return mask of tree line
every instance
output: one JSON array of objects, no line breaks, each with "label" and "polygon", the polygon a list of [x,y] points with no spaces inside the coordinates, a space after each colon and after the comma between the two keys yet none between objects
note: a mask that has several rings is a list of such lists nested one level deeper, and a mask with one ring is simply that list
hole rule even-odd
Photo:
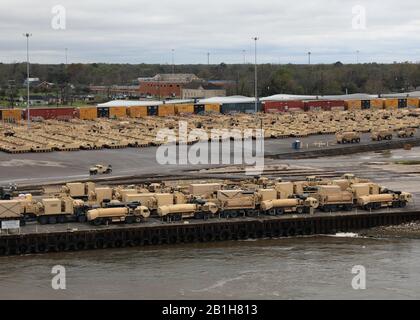
[{"label": "tree line", "polygon": [[[298,65],[290,64],[286,65],[262,64],[258,66],[259,81],[258,92],[260,96],[264,96],[281,93],[318,95],[354,93],[360,92],[374,94],[412,91],[420,86],[420,64],[406,63],[382,64],[373,63],[369,64],[344,64],[338,62],[334,64]],[[158,73],[172,73],[172,65],[128,64],[109,64],[101,63],[83,64],[75,63],[67,65],[31,64],[31,77],[36,77],[43,81],[54,83],[59,89],[69,83],[73,85],[76,93],[87,93],[89,85],[101,85],[105,86],[120,85],[136,85],[138,77],[151,77]],[[204,80],[232,80],[232,85],[228,90],[228,95],[239,95],[254,96],[254,66],[250,64],[228,64],[223,63],[216,65],[175,65],[175,73],[193,73]],[[7,96],[7,90],[11,90],[11,82],[17,87],[21,87],[26,77],[26,63],[16,63],[8,64],[0,63],[0,95]]]}]

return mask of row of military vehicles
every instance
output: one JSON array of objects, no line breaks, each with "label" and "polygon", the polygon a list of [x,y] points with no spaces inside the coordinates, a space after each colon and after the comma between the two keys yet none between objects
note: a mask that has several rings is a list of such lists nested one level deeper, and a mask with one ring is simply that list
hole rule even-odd
[{"label": "row of military vehicles", "polygon": [[[361,142],[361,133],[356,131],[342,131],[336,133],[336,140],[338,144],[353,144]],[[388,140],[389,141],[393,139],[393,134],[394,134],[393,130],[389,129],[383,129],[379,128],[372,131],[371,134],[371,141],[384,141]],[[415,135],[417,130],[414,128],[406,128],[397,132],[397,138],[413,138]]]},{"label": "row of military vehicles", "polygon": [[371,181],[357,178],[353,175],[347,174],[338,179],[323,179],[315,177],[307,177],[305,181],[286,182],[264,178],[256,178],[251,181],[245,181],[238,183],[194,183],[173,187],[162,184],[122,187],[100,187],[91,182],[83,183],[67,183],[56,196],[35,201],[29,193],[9,197],[5,200],[0,200],[0,220],[20,220],[22,225],[28,221],[36,221],[42,224],[52,224],[72,222],[90,223],[96,226],[113,223],[139,223],[145,221],[150,217],[158,217],[165,221],[179,221],[192,218],[199,219],[253,217],[261,215],[276,216],[287,214],[314,214],[317,209],[325,212],[350,211],[357,207],[370,211],[382,208],[404,208],[413,197],[410,193],[388,190]]}]

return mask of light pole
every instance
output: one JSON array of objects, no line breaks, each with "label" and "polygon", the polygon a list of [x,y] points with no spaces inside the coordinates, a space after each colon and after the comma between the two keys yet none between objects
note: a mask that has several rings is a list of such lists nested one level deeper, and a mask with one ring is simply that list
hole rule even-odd
[{"label": "light pole", "polygon": [[172,54],[172,73],[173,75],[175,70],[174,61],[174,51],[176,50],[173,49],[171,50]]},{"label": "light pole", "polygon": [[259,111],[258,110],[258,81],[257,64],[257,42],[259,39],[258,37],[254,37],[253,39],[255,42],[255,112]]},{"label": "light pole", "polygon": [[30,74],[29,63],[29,37],[31,37],[33,35],[29,33],[26,33],[22,35],[25,36],[27,41],[27,64],[27,112],[28,130],[30,127],[30,83],[29,78]]},{"label": "light pole", "polygon": [[311,65],[311,54],[313,53],[309,52],[308,53],[308,64]]},{"label": "light pole", "polygon": [[210,65],[210,52],[207,52],[207,64]]}]

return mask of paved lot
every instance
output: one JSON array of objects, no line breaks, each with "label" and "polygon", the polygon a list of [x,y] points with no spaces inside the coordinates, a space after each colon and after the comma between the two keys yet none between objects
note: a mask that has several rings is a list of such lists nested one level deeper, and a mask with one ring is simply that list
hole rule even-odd
[{"label": "paved lot", "polygon": [[[209,165],[184,165],[180,164],[164,165],[159,164],[156,159],[157,147],[135,149],[133,148],[123,149],[65,152],[17,154],[8,154],[0,152],[0,184],[11,182],[21,184],[40,183],[52,181],[88,179],[88,168],[96,163],[111,164],[114,170],[112,176],[125,176],[147,174],[183,174],[181,171],[209,167]],[[303,150],[316,150],[336,147],[334,135],[322,135],[302,138]],[[287,138],[285,139],[270,139],[265,141],[265,155],[294,152],[291,145],[297,138]],[[365,133],[362,138],[362,144],[372,143]],[[195,148],[206,144],[195,144]],[[347,147],[351,145],[343,145]]]}]

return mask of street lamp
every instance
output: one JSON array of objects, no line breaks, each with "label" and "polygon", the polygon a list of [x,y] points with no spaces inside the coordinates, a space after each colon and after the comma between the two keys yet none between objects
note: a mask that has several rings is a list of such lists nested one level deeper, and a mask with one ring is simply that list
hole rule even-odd
[{"label": "street lamp", "polygon": [[255,112],[259,111],[258,110],[258,81],[257,64],[257,42],[259,39],[258,37],[254,37],[253,39],[255,42]]},{"label": "street lamp", "polygon": [[30,75],[29,64],[29,37],[31,37],[33,35],[29,33],[26,33],[22,35],[25,36],[27,41],[26,40],[27,44],[27,112],[28,130],[30,127],[30,83],[29,79]]},{"label": "street lamp", "polygon": [[311,62],[311,54],[313,53],[309,52],[308,53],[308,63],[310,66]]}]

